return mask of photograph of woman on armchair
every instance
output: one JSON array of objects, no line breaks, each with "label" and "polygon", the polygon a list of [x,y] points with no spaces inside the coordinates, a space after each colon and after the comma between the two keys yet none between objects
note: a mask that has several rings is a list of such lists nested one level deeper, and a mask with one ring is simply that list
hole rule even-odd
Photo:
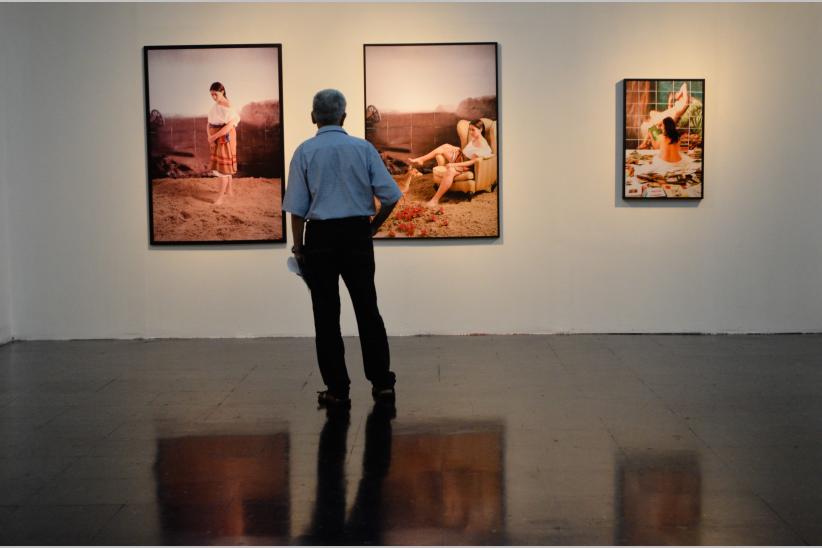
[{"label": "photograph of woman on armchair", "polygon": [[[443,195],[450,190],[456,178],[462,174],[467,174],[484,160],[491,159],[494,155],[492,148],[484,136],[486,129],[485,122],[481,119],[475,119],[467,123],[467,143],[463,148],[447,143],[441,145],[425,155],[408,159],[409,168],[421,167],[430,160],[436,159],[438,165],[433,170],[434,180],[439,186],[434,196],[425,205],[429,207],[437,207]],[[458,128],[461,138],[464,133],[465,120],[461,120],[463,132]],[[405,186],[405,192],[410,182],[410,177]],[[478,175],[472,173],[475,179],[479,179]],[[470,178],[463,177],[462,181]],[[492,165],[496,166],[495,160]]]},{"label": "photograph of woman on armchair", "polygon": [[[402,192],[403,197],[377,233],[375,238],[495,238],[500,234],[499,196],[501,184],[499,180],[497,43],[431,44],[368,44],[364,45],[365,77],[365,137],[374,146]],[[407,76],[410,71],[415,76],[410,81]]]}]

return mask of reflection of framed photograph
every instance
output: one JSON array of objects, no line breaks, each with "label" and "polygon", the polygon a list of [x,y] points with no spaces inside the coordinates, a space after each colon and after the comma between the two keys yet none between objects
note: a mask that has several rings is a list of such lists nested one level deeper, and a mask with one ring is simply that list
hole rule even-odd
[{"label": "reflection of framed photograph", "polygon": [[[505,425],[492,421],[445,421],[429,424],[423,423],[398,424],[386,441],[390,445],[391,465],[384,480],[379,510],[387,526],[382,531],[381,543],[387,545],[446,545],[461,546],[500,545],[505,543],[506,533],[504,501],[505,465]],[[367,449],[375,449],[374,454],[380,454],[371,442],[381,440],[372,438],[366,441]]]},{"label": "reflection of framed photograph", "polygon": [[623,199],[702,199],[704,195],[703,167],[704,129],[704,103],[705,79],[625,79],[624,83],[623,158]]},{"label": "reflection of framed photograph", "polygon": [[456,43],[452,44],[364,44],[366,138],[375,146],[405,195],[376,235],[377,238],[493,238],[499,236],[499,169],[497,43]]},{"label": "reflection of framed photograph", "polygon": [[703,544],[705,539],[701,537],[700,519],[702,507],[702,473],[699,459],[695,452],[685,451],[637,453],[629,452],[617,458],[615,494],[616,523],[614,545],[654,546],[694,546]]},{"label": "reflection of framed photograph", "polygon": [[151,245],[285,242],[285,222],[281,211],[284,160],[282,114],[281,46],[277,44],[252,45],[145,46],[144,55],[150,238]]},{"label": "reflection of framed photograph", "polygon": [[156,502],[162,537],[157,544],[166,545],[220,545],[239,540],[244,545],[286,545],[290,539],[291,498],[290,493],[290,433],[285,431],[268,434],[206,433],[199,432],[176,437],[159,437],[156,442],[155,464]]}]

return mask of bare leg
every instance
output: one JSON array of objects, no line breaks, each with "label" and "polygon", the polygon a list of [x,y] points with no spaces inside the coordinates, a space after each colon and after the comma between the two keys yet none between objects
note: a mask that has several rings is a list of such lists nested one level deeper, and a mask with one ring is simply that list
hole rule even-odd
[{"label": "bare leg", "polygon": [[683,83],[675,98],[676,100],[673,109],[674,112],[672,117],[677,124],[680,119],[688,108],[691,102],[691,98],[688,92],[687,83]]},{"label": "bare leg", "polygon": [[217,199],[213,202],[215,206],[216,205],[220,205],[222,203],[229,181],[229,177],[224,176],[220,176],[219,179],[221,183],[221,188],[218,195]]},{"label": "bare leg", "polygon": [[405,179],[402,184],[399,185],[401,190],[403,194],[407,193],[410,187],[410,184],[414,177],[420,175],[420,172],[415,169],[416,168],[411,167],[408,171]]},{"label": "bare leg", "polygon": [[227,178],[228,180],[227,190],[227,194],[228,196],[232,196],[234,195],[233,186],[233,178],[230,174]]},{"label": "bare leg", "polygon": [[430,160],[435,158],[437,154],[442,154],[447,156],[455,148],[452,144],[445,144],[441,145],[430,152],[422,156],[415,158],[409,158],[408,161],[411,165],[416,164],[422,165],[426,162]]},{"label": "bare leg", "polygon": [[662,113],[664,117],[670,117],[677,123],[687,109],[691,101],[691,98],[688,92],[687,83],[683,83],[671,102],[671,98],[669,95],[669,107]]},{"label": "bare leg", "polygon": [[432,199],[426,203],[426,207],[435,207],[439,205],[439,201],[444,194],[449,190],[452,185],[457,172],[454,168],[449,168],[443,177],[437,191]]},{"label": "bare leg", "polygon": [[682,86],[680,88],[675,97],[676,100],[679,100],[684,97],[686,101],[689,96],[686,82],[683,82]]}]

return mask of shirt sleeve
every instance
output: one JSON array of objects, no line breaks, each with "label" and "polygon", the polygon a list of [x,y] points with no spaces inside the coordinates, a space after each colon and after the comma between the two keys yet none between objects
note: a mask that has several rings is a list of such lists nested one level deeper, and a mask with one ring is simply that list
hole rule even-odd
[{"label": "shirt sleeve", "polygon": [[239,114],[234,110],[233,109],[229,111],[229,113],[227,123],[232,122],[236,128],[239,125],[241,118]]},{"label": "shirt sleeve", "polygon": [[402,197],[402,193],[397,184],[386,168],[376,149],[369,142],[368,151],[368,167],[370,182],[374,194],[379,200],[381,204],[391,204],[396,202]]},{"label": "shirt sleeve", "polygon": [[310,195],[305,174],[304,164],[301,149],[297,148],[292,158],[289,169],[288,178],[288,182],[282,207],[283,210],[305,218],[310,206]]}]

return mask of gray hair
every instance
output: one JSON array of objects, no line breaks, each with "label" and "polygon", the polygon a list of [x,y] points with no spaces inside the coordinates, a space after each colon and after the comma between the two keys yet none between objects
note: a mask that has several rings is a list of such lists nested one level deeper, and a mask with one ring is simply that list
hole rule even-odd
[{"label": "gray hair", "polygon": [[316,123],[325,125],[334,124],[339,124],[342,118],[345,113],[347,104],[344,95],[339,91],[335,89],[325,89],[316,93],[313,99],[313,105],[312,105],[314,117]]}]

